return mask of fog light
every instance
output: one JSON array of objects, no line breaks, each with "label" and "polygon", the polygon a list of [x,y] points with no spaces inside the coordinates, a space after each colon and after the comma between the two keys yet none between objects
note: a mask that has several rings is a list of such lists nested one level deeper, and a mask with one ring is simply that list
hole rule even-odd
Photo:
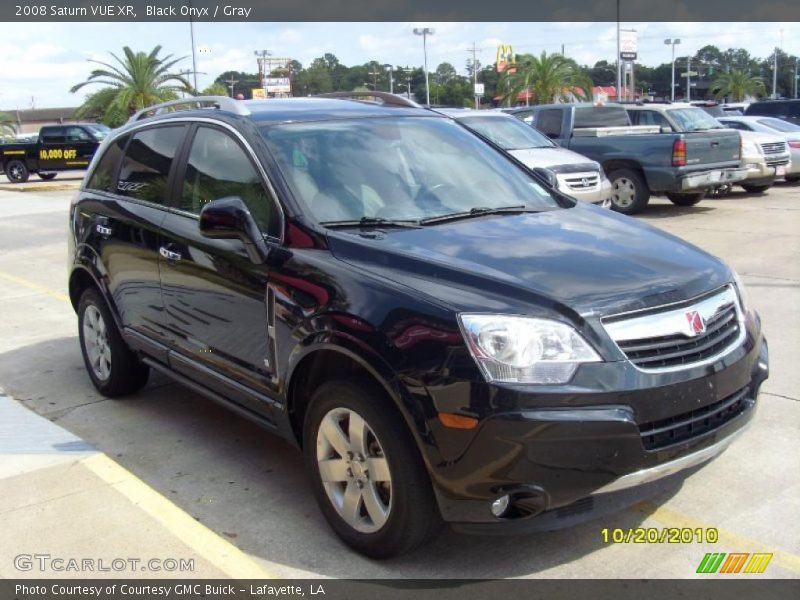
[{"label": "fog light", "polygon": [[504,495],[495,500],[492,504],[491,507],[492,514],[497,517],[501,517],[505,513],[509,506],[510,499],[509,495]]}]

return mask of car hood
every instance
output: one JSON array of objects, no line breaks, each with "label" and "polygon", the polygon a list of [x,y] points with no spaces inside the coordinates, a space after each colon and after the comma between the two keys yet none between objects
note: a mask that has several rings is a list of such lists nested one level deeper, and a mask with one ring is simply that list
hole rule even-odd
[{"label": "car hood", "polygon": [[557,169],[560,167],[580,165],[580,171],[595,171],[597,168],[593,161],[582,155],[565,148],[557,147],[555,148],[535,148],[515,150],[510,150],[509,153],[529,168],[533,169],[543,167],[559,172],[565,169]]},{"label": "car hood", "polygon": [[602,316],[684,300],[722,286],[731,280],[731,273],[725,264],[709,254],[678,238],[619,214],[592,206],[580,204],[574,207],[537,213],[490,215],[414,229],[332,231],[329,235],[330,249],[336,257],[359,268],[408,287],[432,300],[460,311],[518,311],[525,314],[536,308],[570,314]]}]

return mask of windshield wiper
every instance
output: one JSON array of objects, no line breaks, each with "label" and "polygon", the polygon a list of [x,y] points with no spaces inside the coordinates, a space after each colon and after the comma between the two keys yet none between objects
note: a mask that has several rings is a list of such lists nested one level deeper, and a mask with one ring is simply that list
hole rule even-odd
[{"label": "windshield wiper", "polygon": [[473,208],[469,211],[449,214],[425,218],[420,220],[418,224],[425,225],[486,215],[509,213],[540,212],[542,211],[531,208],[524,205],[517,206],[499,207],[498,208],[486,207],[477,207]]},{"label": "windshield wiper", "polygon": [[324,221],[319,224],[330,228],[349,227],[388,227],[411,228],[418,228],[420,223],[418,220],[409,219],[407,220],[396,220],[377,217],[366,217],[356,220]]}]

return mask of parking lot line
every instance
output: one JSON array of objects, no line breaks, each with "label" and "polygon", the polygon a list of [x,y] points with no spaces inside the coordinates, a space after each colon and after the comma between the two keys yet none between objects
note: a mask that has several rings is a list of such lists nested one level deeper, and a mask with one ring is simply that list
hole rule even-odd
[{"label": "parking lot line", "polygon": [[158,521],[178,539],[231,578],[236,579],[277,579],[277,576],[264,569],[245,553],[182,510],[130,472],[103,454],[98,453],[81,460],[82,464],[145,512]]},{"label": "parking lot line", "polygon": [[26,288],[34,290],[59,300],[69,302],[70,300],[67,295],[56,291],[28,280],[0,270],[0,279],[6,280]]},{"label": "parking lot line", "polygon": [[764,543],[695,519],[676,511],[647,502],[642,502],[634,508],[638,511],[668,527],[697,529],[701,528],[705,530],[712,528],[717,529],[719,536],[719,543],[723,543],[739,550],[747,550],[753,552],[772,553],[774,563],[795,572],[800,572],[800,556]]}]

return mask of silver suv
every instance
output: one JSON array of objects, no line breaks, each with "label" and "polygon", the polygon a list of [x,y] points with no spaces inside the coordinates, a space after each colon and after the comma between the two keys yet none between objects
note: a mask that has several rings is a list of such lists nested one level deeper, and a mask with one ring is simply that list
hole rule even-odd
[{"label": "silver suv", "polygon": [[530,169],[536,170],[547,177],[552,185],[565,194],[579,200],[610,208],[612,187],[599,163],[573,151],[560,147],[533,127],[512,116],[499,111],[488,110],[480,111],[469,109],[439,109],[438,111],[454,119],[472,131],[479,134],[506,151]]}]

